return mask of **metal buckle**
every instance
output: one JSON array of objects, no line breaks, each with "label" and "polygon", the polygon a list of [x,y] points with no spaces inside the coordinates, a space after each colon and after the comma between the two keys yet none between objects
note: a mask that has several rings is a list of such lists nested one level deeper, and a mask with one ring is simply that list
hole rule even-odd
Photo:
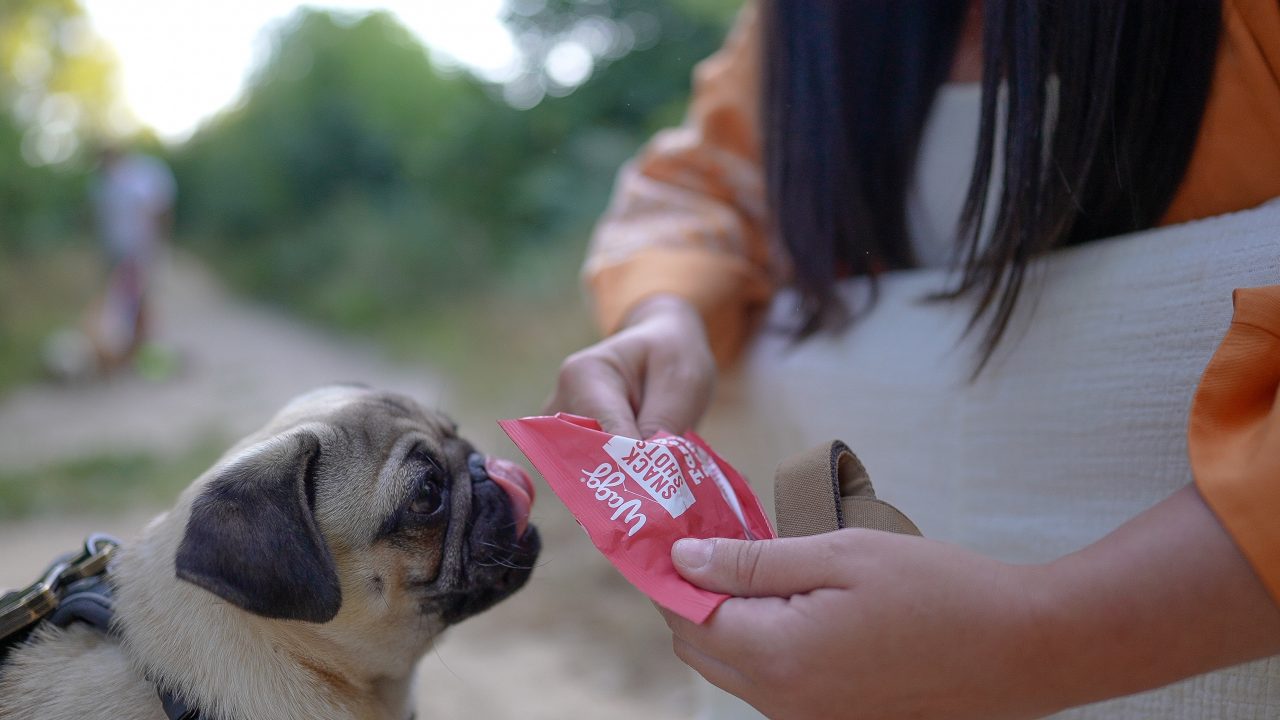
[{"label": "metal buckle", "polygon": [[0,598],[0,641],[20,633],[49,615],[57,608],[61,598],[61,591],[72,582],[103,573],[119,545],[119,541],[105,534],[95,533],[86,538],[84,548],[77,554],[64,555],[55,560],[37,581],[24,589],[8,593]]},{"label": "metal buckle", "polygon": [[59,586],[63,586],[84,578],[93,576],[105,571],[108,563],[119,546],[119,541],[108,535],[101,533],[93,533],[86,538],[83,551],[72,563],[60,580]]}]

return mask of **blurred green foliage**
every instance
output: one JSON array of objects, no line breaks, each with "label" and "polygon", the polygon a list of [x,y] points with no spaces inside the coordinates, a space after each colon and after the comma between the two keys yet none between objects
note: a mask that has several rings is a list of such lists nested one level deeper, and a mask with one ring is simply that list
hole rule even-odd
[{"label": "blurred green foliage", "polygon": [[[451,373],[451,389],[469,400],[456,410],[477,428],[511,407],[537,407],[563,353],[586,342],[587,323],[575,276],[591,225],[605,207],[616,170],[653,132],[681,121],[694,63],[716,50],[741,0],[509,0],[509,25],[523,60],[503,82],[481,79],[435,59],[389,16],[302,11],[275,33],[273,48],[237,106],[210,120],[185,143],[165,148],[146,136],[131,141],[170,162],[179,183],[176,241],[211,262],[235,287],[323,322],[372,337],[386,347]],[[0,0],[0,393],[40,376],[43,341],[59,326],[74,326],[103,285],[103,269],[92,242],[86,192],[96,144],[111,136],[115,97],[112,53],[93,37],[77,0]],[[50,512],[114,510],[161,501],[210,463],[224,443],[210,439],[169,458],[136,454],[92,456],[33,470],[0,470],[0,520]],[[557,51],[572,43],[589,50],[593,66],[586,82],[561,84],[549,61]]]},{"label": "blurred green foliage", "polygon": [[[388,14],[344,14],[302,9],[273,33],[271,48],[237,105],[207,122],[186,142],[166,148],[145,137],[132,139],[173,166],[179,187],[176,241],[211,262],[237,288],[320,321],[362,333],[419,358],[449,353],[461,363],[478,351],[469,335],[556,335],[560,343],[578,341],[584,327],[576,274],[592,223],[604,209],[617,169],[653,132],[681,121],[689,90],[692,66],[718,47],[741,0],[509,0],[508,24],[522,59],[509,77],[483,79],[433,56]],[[112,54],[87,26],[78,0],[0,0],[0,389],[35,377],[41,338],[58,325],[71,325],[98,287],[86,194],[95,146],[111,132],[115,95]],[[569,44],[588,49],[590,77],[563,85],[549,59]],[[574,341],[562,330],[539,331],[551,308],[558,321],[575,325]]]},{"label": "blurred green foliage", "polygon": [[[215,119],[170,156],[180,186],[179,233],[250,293],[295,307],[313,317],[351,329],[368,329],[500,287],[570,286],[591,223],[604,208],[615,171],[655,129],[680,121],[693,64],[719,46],[733,1],[687,0],[683,3],[623,0],[616,2],[555,2],[528,8],[516,2],[509,21],[525,52],[526,70],[505,88],[435,64],[427,52],[387,14],[355,17],[303,10],[276,35],[273,51],[238,108]],[[630,53],[598,47],[594,74],[578,88],[557,88],[540,67],[546,50],[574,37],[588,19],[595,32],[615,31],[614,43],[631,40]],[[504,92],[521,85],[545,86],[545,98],[529,109],[518,109],[504,99]],[[554,279],[524,273],[536,256],[560,257]],[[652,37],[640,44],[627,22],[639,22]]]},{"label": "blurred green foliage", "polygon": [[94,35],[77,0],[0,0],[0,254],[23,253],[51,245],[64,246],[79,230],[86,168],[81,151],[82,142],[105,133],[108,117],[116,100],[112,80],[114,61],[110,50]]},{"label": "blurred green foliage", "polygon": [[0,469],[0,521],[68,513],[114,513],[155,507],[170,503],[179,492],[218,458],[227,442],[219,438],[206,438],[182,454],[162,457],[139,453],[90,455],[31,470]]}]

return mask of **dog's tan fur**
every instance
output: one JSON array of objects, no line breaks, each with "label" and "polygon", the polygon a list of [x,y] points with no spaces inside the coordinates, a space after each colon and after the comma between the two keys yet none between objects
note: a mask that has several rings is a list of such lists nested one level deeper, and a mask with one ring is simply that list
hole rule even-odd
[{"label": "dog's tan fur", "polygon": [[[33,643],[18,651],[0,675],[0,718],[163,720],[154,682],[159,680],[199,707],[206,720],[226,718],[405,720],[411,716],[410,682],[414,666],[445,626],[439,618],[426,616],[404,582],[437,574],[450,543],[443,530],[434,537],[415,537],[421,551],[413,552],[386,542],[369,542],[371,519],[385,515],[403,482],[393,461],[406,442],[438,443],[454,431],[447,419],[410,408],[404,413],[394,410],[404,402],[361,389],[343,387],[321,390],[293,401],[263,430],[243,441],[184,492],[172,510],[154,519],[135,542],[127,543],[110,570],[117,589],[116,618],[122,640],[118,642],[76,624],[65,630],[42,628]],[[257,452],[302,427],[327,442],[345,442],[353,449],[344,467],[333,469],[351,487],[323,489],[316,511],[338,571],[343,600],[335,618],[323,623],[261,618],[175,576],[175,558],[194,502],[209,478],[244,455]],[[452,504],[462,506],[468,498],[453,497]]]}]

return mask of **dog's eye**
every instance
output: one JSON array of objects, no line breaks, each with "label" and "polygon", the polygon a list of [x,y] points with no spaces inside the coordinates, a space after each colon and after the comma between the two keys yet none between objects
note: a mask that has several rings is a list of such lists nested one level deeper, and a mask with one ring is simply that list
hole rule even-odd
[{"label": "dog's eye", "polygon": [[424,464],[422,476],[419,481],[419,488],[409,508],[415,513],[426,515],[434,514],[441,506],[443,501],[443,492],[442,488],[443,472],[439,465],[429,456],[423,456]]},{"label": "dog's eye", "polygon": [[412,512],[424,515],[430,515],[434,513],[441,507],[443,498],[439,485],[431,479],[427,479],[422,485],[410,506]]}]

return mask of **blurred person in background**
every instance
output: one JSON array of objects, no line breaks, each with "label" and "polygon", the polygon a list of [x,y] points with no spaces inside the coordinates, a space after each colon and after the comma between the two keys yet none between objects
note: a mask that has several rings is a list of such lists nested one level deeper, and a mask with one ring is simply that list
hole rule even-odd
[{"label": "blurred person in background", "polygon": [[[1280,718],[1280,661],[1220,669],[1280,653],[1280,283],[1280,205],[1230,218],[1280,195],[1280,4],[1272,0],[1041,3],[1036,0],[785,1],[750,3],[722,51],[699,67],[687,123],[657,136],[620,174],[612,205],[596,230],[584,272],[605,339],[565,359],[548,409],[596,417],[609,432],[635,437],[688,429],[705,414],[720,368],[737,366],[742,397],[777,391],[724,431],[749,449],[803,427],[849,439],[879,483],[933,540],[853,530],[797,540],[679,542],[672,559],[690,582],[732,596],[703,627],[667,614],[677,655],[711,682],[776,718],[1026,718],[1109,699],[1071,718]],[[780,323],[792,328],[782,344],[761,331]],[[974,355],[956,349],[972,330],[980,342]],[[747,717],[749,710],[721,704],[718,717]]]},{"label": "blurred person in background", "polygon": [[137,152],[126,152],[115,146],[105,146],[100,155],[100,165],[91,185],[91,196],[96,232],[108,261],[108,276],[105,291],[91,312],[88,322],[89,336],[101,373],[109,374],[133,362],[149,340],[152,311],[150,305],[157,257],[171,234],[176,185],[170,169],[160,159]]}]

